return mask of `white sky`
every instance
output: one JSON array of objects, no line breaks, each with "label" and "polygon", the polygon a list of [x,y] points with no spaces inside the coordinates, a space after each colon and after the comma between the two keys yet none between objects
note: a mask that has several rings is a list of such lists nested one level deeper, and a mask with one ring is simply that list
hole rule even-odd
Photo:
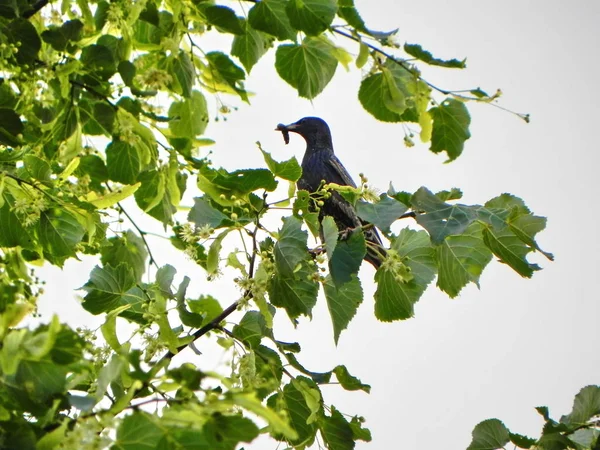
[{"label": "white sky", "polygon": [[[341,363],[373,388],[371,394],[351,393],[334,386],[323,388],[326,403],[335,405],[345,413],[364,415],[375,439],[371,444],[359,443],[357,449],[466,449],[474,426],[485,418],[498,417],[514,432],[538,437],[542,421],[533,407],[547,404],[554,419],[570,411],[573,397],[582,386],[599,383],[598,320],[600,315],[597,213],[599,150],[595,133],[600,115],[598,86],[600,31],[600,1],[567,2],[434,0],[419,6],[414,2],[356,0],[368,26],[382,31],[400,27],[400,42],[418,43],[440,58],[468,58],[466,71],[424,69],[426,79],[445,89],[481,88],[489,92],[502,88],[501,106],[531,115],[531,123],[487,105],[470,105],[472,138],[467,142],[463,156],[451,164],[441,164],[447,158],[430,153],[423,144],[407,150],[402,143],[402,125],[379,123],[360,107],[356,95],[362,74],[357,69],[347,74],[340,68],[326,92],[311,103],[297,98],[294,91],[278,78],[272,66],[272,53],[255,67],[246,86],[256,93],[251,108],[243,105],[224,122],[211,123],[206,134],[217,141],[212,160],[230,170],[263,165],[254,143],[257,139],[278,160],[303,156],[304,142],[294,134],[288,147],[273,129],[278,122],[289,123],[309,114],[324,117],[332,129],[336,153],[356,180],[363,171],[374,187],[384,191],[391,180],[398,190],[414,191],[423,184],[434,191],[455,186],[464,190],[464,203],[481,203],[505,191],[522,197],[536,214],[548,216],[548,227],[537,239],[542,248],[556,255],[554,264],[534,255],[529,258],[545,267],[530,280],[523,279],[506,266],[493,261],[481,277],[481,292],[471,285],[453,301],[431,286],[416,306],[415,319],[388,324],[378,323],[373,315],[373,271],[370,266],[363,269],[365,300],[336,349],[324,300],[320,298],[312,323],[305,319],[294,332],[282,311],[278,315],[279,339],[299,341],[302,345],[301,362],[313,371],[328,370]],[[49,284],[39,306],[45,320],[55,310],[72,323],[102,323],[102,318],[92,318],[78,306],[72,289],[84,284],[95,261],[87,258],[81,263],[69,262],[63,271],[52,268],[40,272]],[[160,264],[170,263],[193,278],[193,292],[212,292],[227,306],[238,297],[226,276],[209,286],[202,272],[179,255],[171,255],[163,241],[152,239]],[[278,443],[262,441],[246,448],[276,448]],[[160,226],[151,221],[142,227],[160,232]],[[195,354],[189,359],[206,368]]]}]

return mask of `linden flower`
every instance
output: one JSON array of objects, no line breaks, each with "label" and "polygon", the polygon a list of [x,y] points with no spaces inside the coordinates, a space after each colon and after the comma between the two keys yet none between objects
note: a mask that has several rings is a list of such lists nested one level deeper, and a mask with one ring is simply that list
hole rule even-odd
[{"label": "linden flower", "polygon": [[151,68],[139,76],[140,83],[152,89],[159,90],[163,89],[170,84],[173,80],[172,76],[167,72],[161,69]]},{"label": "linden flower", "polygon": [[180,234],[181,234],[181,238],[184,242],[189,244],[193,244],[198,242],[199,238],[196,233],[196,230],[188,223],[187,223],[182,226]]},{"label": "linden flower", "polygon": [[377,192],[374,188],[369,187],[365,185],[366,186],[363,186],[362,194],[362,198],[366,201],[371,202],[377,202],[380,200],[379,196]]}]

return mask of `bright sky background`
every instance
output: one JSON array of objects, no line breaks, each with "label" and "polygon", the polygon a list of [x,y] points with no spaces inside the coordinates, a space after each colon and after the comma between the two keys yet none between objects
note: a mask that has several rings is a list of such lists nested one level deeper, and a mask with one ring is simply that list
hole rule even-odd
[{"label": "bright sky background", "polygon": [[[359,443],[357,449],[466,449],[474,426],[486,418],[497,417],[514,432],[538,437],[542,421],[533,407],[547,404],[554,419],[570,411],[573,397],[584,385],[599,383],[600,353],[597,349],[600,311],[600,243],[596,224],[600,158],[596,135],[600,114],[598,49],[600,45],[600,1],[580,0],[575,2],[510,0],[502,2],[432,0],[420,5],[414,2],[355,0],[369,27],[382,31],[400,27],[399,42],[418,43],[440,58],[468,58],[466,70],[424,69],[425,78],[444,89],[481,88],[489,92],[502,88],[501,106],[531,115],[531,124],[489,105],[471,105],[471,137],[461,158],[449,164],[420,144],[410,149],[404,147],[402,125],[379,123],[361,108],[356,96],[362,73],[358,70],[347,73],[339,69],[331,85],[313,103],[300,99],[276,74],[272,65],[273,52],[257,64],[246,85],[256,93],[251,107],[243,105],[226,120],[209,125],[207,136],[215,139],[213,162],[230,170],[263,165],[254,143],[258,140],[277,159],[302,158],[305,143],[294,134],[288,147],[273,129],[278,122],[289,123],[309,114],[323,117],[331,127],[336,153],[356,180],[363,171],[373,186],[384,192],[391,180],[398,190],[414,191],[423,185],[435,190],[461,187],[466,204],[481,203],[505,191],[521,197],[536,214],[549,217],[547,229],[539,235],[538,243],[557,257],[553,264],[535,254],[529,258],[545,267],[530,280],[523,279],[509,268],[493,260],[481,277],[481,291],[471,285],[452,301],[431,285],[422,298],[411,321],[382,324],[373,317],[373,268],[363,265],[365,299],[349,329],[342,333],[338,348],[334,347],[330,320],[322,297],[311,321],[303,320],[295,332],[282,311],[278,314],[279,339],[299,341],[302,345],[301,362],[313,371],[326,371],[341,363],[372,387],[372,394],[346,392],[335,386],[323,388],[326,403],[335,405],[345,413],[364,415],[375,439],[371,444]],[[84,259],[82,263],[68,262],[63,272],[51,267],[40,272],[48,280],[47,293],[39,302],[44,321],[56,310],[72,324],[101,324],[102,317],[92,318],[77,305],[73,289],[84,284],[96,260]],[[193,278],[194,292],[213,292],[226,307],[239,296],[226,276],[209,286],[201,270],[179,255],[171,255],[161,240],[151,239],[160,264],[170,263]],[[246,448],[276,449],[278,443],[262,441]],[[203,369],[210,356],[185,356]],[[160,232],[158,224],[149,221],[142,227]]]}]

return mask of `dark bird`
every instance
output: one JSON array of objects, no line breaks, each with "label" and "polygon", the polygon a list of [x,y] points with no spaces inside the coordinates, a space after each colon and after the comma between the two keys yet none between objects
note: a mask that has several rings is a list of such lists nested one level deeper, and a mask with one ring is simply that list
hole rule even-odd
[{"label": "dark bird", "polygon": [[[331,133],[329,127],[325,121],[316,117],[305,117],[289,125],[278,124],[277,130],[282,132],[286,143],[289,142],[289,132],[297,133],[305,139],[307,146],[302,162],[302,176],[297,182],[298,189],[305,190],[311,193],[318,191],[322,186],[322,182],[357,187],[343,165],[334,153]],[[358,216],[354,207],[336,191],[331,191],[331,197],[324,199],[324,203],[320,210],[319,220],[328,215],[332,216],[341,232],[363,226],[368,225],[368,222],[361,220]],[[364,259],[373,265],[376,269],[380,267],[385,250],[379,235],[373,226],[364,230],[365,238],[367,242],[367,251]]]}]

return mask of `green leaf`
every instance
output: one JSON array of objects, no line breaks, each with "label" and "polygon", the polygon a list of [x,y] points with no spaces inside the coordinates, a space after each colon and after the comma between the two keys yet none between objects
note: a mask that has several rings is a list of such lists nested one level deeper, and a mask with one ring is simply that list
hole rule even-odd
[{"label": "green leaf", "polygon": [[17,146],[21,144],[21,139],[18,137],[24,132],[24,126],[18,114],[13,109],[7,108],[0,108],[0,144],[11,146]]},{"label": "green leaf", "polygon": [[188,98],[192,96],[195,79],[195,72],[194,67],[187,53],[181,50],[177,56],[171,62],[171,70],[175,77],[180,88],[176,90],[180,92],[183,97]]},{"label": "green leaf", "polygon": [[225,6],[209,4],[207,2],[198,4],[199,10],[209,24],[215,26],[219,31],[236,35],[240,35],[244,33],[244,29],[242,25],[242,21],[231,8]]},{"label": "green leaf", "polygon": [[322,92],[334,75],[338,62],[336,58],[332,55],[331,44],[319,38],[307,37],[299,44],[284,44],[277,47],[275,66],[280,77],[297,90],[300,97],[312,99]]},{"label": "green leaf", "polygon": [[339,341],[339,337],[342,331],[345,330],[350,322],[356,314],[357,310],[363,299],[363,293],[360,281],[355,275],[349,281],[337,286],[333,281],[331,275],[325,279],[323,284],[325,296],[332,321],[334,332],[334,340],[337,346]]},{"label": "green leaf", "polygon": [[220,253],[223,239],[228,235],[232,228],[227,228],[222,232],[215,238],[210,246],[207,258],[206,269],[209,275],[214,275],[218,273],[219,267]]},{"label": "green leaf", "polygon": [[447,237],[436,249],[436,257],[438,264],[438,275],[437,286],[451,297],[455,297],[467,283],[472,282],[479,287],[479,278],[483,270],[492,258],[492,253],[484,244],[482,232],[483,226],[478,222],[474,222],[460,235]]},{"label": "green leaf", "polygon": [[223,82],[230,87],[232,91],[238,94],[242,100],[249,103],[248,95],[244,87],[243,81],[245,78],[245,72],[231,60],[228,55],[221,52],[214,51],[206,54],[210,69],[203,72],[203,76],[207,79],[207,85],[211,89],[211,82],[215,80],[218,84]]},{"label": "green leaf", "polygon": [[337,379],[340,384],[344,389],[348,391],[352,391],[361,390],[370,394],[371,386],[367,384],[363,384],[360,380],[349,373],[347,369],[344,365],[339,365],[334,368],[333,373],[335,373]]},{"label": "green leaf", "polygon": [[86,231],[81,225],[74,215],[65,208],[52,208],[40,213],[39,234],[40,242],[44,250],[44,255],[47,260],[53,264],[61,266],[67,258],[76,256],[76,247],[81,241]]},{"label": "green leaf", "polygon": [[124,184],[135,184],[142,167],[141,158],[138,148],[122,141],[118,140],[110,143],[106,148],[106,152],[108,175],[111,180],[120,182]]},{"label": "green leaf", "polygon": [[254,5],[250,10],[248,14],[248,20],[250,25],[255,29],[272,35],[276,37],[280,40],[295,40],[297,32],[291,27],[286,11],[287,0],[262,0]]},{"label": "green leaf", "polygon": [[323,416],[319,422],[321,432],[328,449],[333,450],[351,450],[355,448],[355,442],[353,432],[348,422],[342,414],[332,406],[331,411],[331,416]]},{"label": "green leaf", "polygon": [[46,160],[31,154],[29,154],[24,156],[23,160],[24,164],[23,172],[19,174],[22,178],[27,178],[44,182],[50,181],[50,178],[52,174],[52,170],[50,166]]},{"label": "green leaf", "polygon": [[358,202],[356,206],[357,214],[364,220],[375,225],[378,228],[385,232],[389,232],[391,224],[401,217],[408,209],[408,207],[399,201],[384,194],[380,195],[380,201],[376,203]]},{"label": "green leaf", "polygon": [[393,270],[386,268],[380,268],[375,275],[375,279],[378,284],[375,294],[375,316],[382,321],[389,321],[407,319],[414,315],[414,305],[419,299],[435,275],[436,267],[433,250],[427,233],[423,231],[416,231],[405,228],[400,233],[398,237],[392,240],[392,248],[400,257],[403,264],[409,268],[412,279],[408,281],[399,280]]},{"label": "green leaf", "polygon": [[34,241],[28,229],[18,215],[15,214],[12,209],[12,202],[5,201],[3,205],[0,208],[0,247],[13,247],[20,246],[24,248],[32,248]]},{"label": "green leaf", "polygon": [[228,172],[224,169],[213,169],[207,166],[203,166],[200,170],[198,176],[198,188],[209,195],[213,201],[224,206],[232,206],[234,203],[230,196],[234,195],[239,198],[251,199],[248,194],[259,189],[264,189],[270,192],[276,189],[278,184],[271,171],[264,169],[243,169],[232,172]]},{"label": "green leaf", "polygon": [[462,205],[451,205],[442,201],[426,188],[422,186],[412,197],[411,202],[414,209],[419,212],[416,217],[417,223],[425,228],[429,233],[434,244],[440,244],[448,235],[461,235],[466,229],[477,217],[476,212],[474,207]]},{"label": "green leaf", "polygon": [[259,430],[255,423],[240,415],[227,415],[216,413],[203,425],[203,430],[210,446],[204,448],[224,449],[235,449],[240,442],[251,442],[258,436]]},{"label": "green leaf", "polygon": [[104,266],[110,265],[116,267],[121,263],[125,263],[131,269],[136,281],[141,282],[142,277],[146,270],[146,261],[148,254],[143,240],[139,237],[131,230],[127,230],[124,234],[108,239],[106,246],[102,247],[101,252],[101,261]]},{"label": "green leaf", "polygon": [[236,35],[232,42],[231,55],[236,56],[242,64],[249,74],[251,70],[258,61],[267,51],[270,47],[272,38],[264,34],[260,31],[254,29],[247,23],[245,23],[245,29],[244,33],[240,35]]},{"label": "green leaf", "polygon": [[528,278],[532,276],[534,271],[541,270],[537,264],[532,264],[527,261],[526,256],[533,249],[525,244],[509,229],[495,230],[492,226],[483,227],[483,237],[485,245],[504,263],[508,265],[514,270],[522,276]]},{"label": "green leaf", "polygon": [[410,44],[406,43],[403,48],[405,52],[421,61],[422,61],[430,65],[439,66],[449,68],[457,68],[462,69],[466,68],[466,59],[460,60],[455,59],[447,60],[438,59],[433,57],[431,53],[423,49],[420,45],[416,44]]},{"label": "green leaf", "polygon": [[272,171],[275,176],[291,181],[297,181],[300,177],[302,173],[302,170],[298,162],[295,157],[293,157],[286,161],[280,162],[275,161],[268,152],[261,149],[261,151],[269,169]]},{"label": "green leaf", "polygon": [[364,423],[364,418],[360,417],[354,416],[350,422],[350,426],[353,432],[353,435],[356,440],[362,440],[366,442],[371,442],[372,438],[370,430],[362,427],[363,421]]},{"label": "green leaf", "polygon": [[140,411],[136,411],[125,417],[119,426],[117,430],[115,446],[121,450],[127,450],[156,449],[157,445],[165,435],[166,429],[158,423],[156,418],[149,414]]},{"label": "green leaf", "polygon": [[207,226],[215,229],[224,226],[229,226],[233,224],[230,218],[217,209],[216,209],[211,205],[209,197],[206,196],[202,197],[196,197],[194,200],[194,205],[191,209],[188,215],[188,220],[200,227]]},{"label": "green leaf", "polygon": [[329,261],[329,266],[330,274],[335,285],[339,287],[343,284],[351,281],[353,275],[357,274],[363,259],[366,253],[366,241],[362,230],[353,230],[347,238],[338,241],[332,256]]},{"label": "green leaf", "polygon": [[307,259],[307,232],[301,229],[302,222],[296,217],[291,216],[283,219],[284,224],[279,233],[279,239],[275,246],[274,251],[275,265],[278,274],[287,277],[293,277],[298,265]]},{"label": "green leaf", "polygon": [[204,295],[196,299],[187,301],[190,309],[194,314],[198,314],[204,316],[204,322],[207,323],[211,321],[220,315],[223,311],[223,310],[220,304],[216,299],[209,295]]},{"label": "green leaf", "polygon": [[529,449],[530,448],[536,444],[537,440],[529,437],[514,433],[509,433],[509,437],[511,442],[517,446],[517,447],[525,449]]},{"label": "green leaf", "polygon": [[169,110],[169,129],[175,137],[180,137],[192,139],[199,135],[203,134],[209,121],[207,106],[205,98],[202,93],[194,90],[191,94],[190,98],[187,98],[182,101],[171,103]]},{"label": "green leaf", "polygon": [[302,31],[309,35],[317,36],[329,28],[337,12],[337,0],[295,0],[287,2],[286,11],[291,24],[297,30]]},{"label": "green leaf", "polygon": [[339,236],[339,231],[335,222],[334,218],[330,216],[324,216],[321,222],[323,242],[329,259],[330,261],[333,257],[333,255],[338,242]]},{"label": "green leaf", "polygon": [[503,448],[509,441],[509,431],[501,421],[497,419],[488,419],[478,424],[473,430],[472,435],[473,439],[467,450],[491,450]]},{"label": "green leaf", "polygon": [[107,81],[117,72],[117,67],[118,63],[112,50],[106,46],[98,44],[94,44],[83,48],[81,55],[80,60],[86,70],[90,75],[90,77],[99,78],[102,80]]},{"label": "green leaf", "polygon": [[279,233],[279,240],[274,248],[275,266],[276,272],[269,284],[268,290],[271,303],[275,306],[285,308],[290,318],[294,319],[302,314],[309,316],[315,304],[318,291],[318,283],[313,279],[316,269],[309,256],[306,245],[307,239],[307,233],[301,230],[302,221],[294,216],[284,218],[284,224]]},{"label": "green leaf", "polygon": [[41,35],[43,40],[51,45],[56,50],[60,52],[65,50],[70,42],[75,42],[80,40],[84,25],[81,21],[76,19],[67,21],[60,26],[49,26]]},{"label": "green leaf", "polygon": [[[297,433],[298,438],[294,440],[288,440],[292,445],[301,443],[309,445],[314,441],[316,434],[317,428],[315,423],[306,423],[311,415],[311,410],[307,405],[304,396],[294,383],[290,382],[283,389],[281,393],[271,396],[267,401],[267,407],[277,410],[281,408],[286,411],[291,428]],[[311,380],[301,377],[296,378],[308,382]]]},{"label": "green leaf", "polygon": [[201,327],[204,322],[204,315],[191,312],[187,309],[185,299],[185,295],[190,281],[189,277],[185,276],[183,280],[180,284],[177,292],[175,295],[177,303],[177,310],[181,321],[183,325],[195,328]]},{"label": "green leaf", "polygon": [[453,99],[446,99],[440,106],[430,109],[429,112],[433,118],[433,127],[430,150],[435,153],[446,151],[450,161],[454,160],[462,153],[465,141],[470,138],[469,126],[471,121],[469,113],[464,103]]},{"label": "green leaf", "polygon": [[2,30],[11,43],[17,46],[18,50],[16,54],[16,59],[19,64],[30,64],[35,61],[41,48],[41,40],[35,27],[28,20],[21,18],[16,18],[18,19],[11,20],[8,25],[4,26]]},{"label": "green leaf", "polygon": [[354,0],[338,0],[338,8],[337,15],[346,21],[350,26],[354,28],[358,31],[366,32],[368,33],[366,26],[362,18],[357,10],[354,5]]},{"label": "green leaf", "polygon": [[235,325],[232,331],[234,336],[252,348],[256,348],[260,345],[262,337],[266,335],[267,330],[265,320],[262,314],[258,311],[248,311],[243,317],[237,325]]},{"label": "green leaf", "polygon": [[575,397],[572,411],[569,415],[561,417],[561,422],[566,424],[573,428],[584,425],[594,416],[600,415],[600,386],[591,385],[583,388],[580,391]]},{"label": "green leaf", "polygon": [[139,301],[128,292],[137,284],[132,270],[125,264],[121,264],[116,267],[108,266],[101,268],[97,266],[91,272],[89,281],[81,288],[87,292],[84,298],[82,306],[89,312],[93,314],[99,314],[103,312],[108,312],[115,308],[124,304],[131,304]]},{"label": "green leaf", "polygon": [[401,65],[393,60],[388,59],[380,71],[366,77],[361,83],[358,94],[359,100],[364,108],[378,120],[386,122],[402,122],[406,121],[417,122],[421,114],[425,112],[430,94],[430,88],[418,79],[418,70],[406,64]]}]

